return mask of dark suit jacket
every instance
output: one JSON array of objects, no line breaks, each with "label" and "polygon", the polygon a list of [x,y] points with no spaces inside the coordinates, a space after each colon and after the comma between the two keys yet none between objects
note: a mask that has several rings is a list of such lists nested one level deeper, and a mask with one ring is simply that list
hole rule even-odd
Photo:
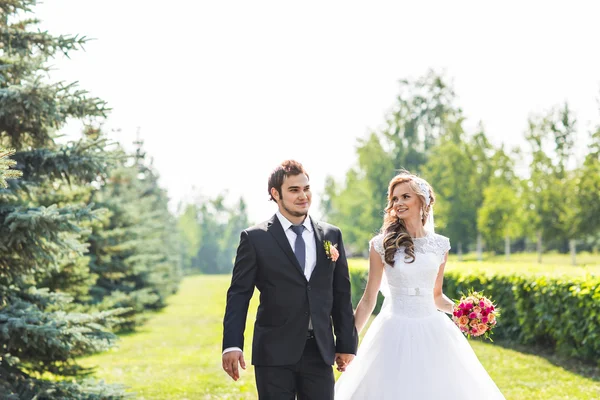
[{"label": "dark suit jacket", "polygon": [[[309,280],[306,279],[276,215],[269,220],[242,232],[233,271],[231,285],[227,294],[227,303],[224,320],[223,348],[235,347],[244,348],[244,331],[249,303],[255,287],[260,291],[260,302],[254,327],[254,337],[252,351],[252,364],[262,366],[292,365],[299,361],[304,350],[310,315],[317,344],[324,361],[333,365],[336,352],[356,354],[358,340],[351,302],[351,291],[348,267],[341,232],[337,227],[312,220],[314,229],[317,255],[316,265]],[[337,245],[340,255],[336,263],[327,258],[323,244],[326,239]]]}]

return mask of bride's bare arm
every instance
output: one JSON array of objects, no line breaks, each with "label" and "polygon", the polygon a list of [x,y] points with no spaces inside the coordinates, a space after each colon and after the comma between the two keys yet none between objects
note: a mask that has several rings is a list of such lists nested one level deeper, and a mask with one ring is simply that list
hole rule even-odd
[{"label": "bride's bare arm", "polygon": [[444,260],[440,267],[435,283],[434,290],[434,299],[436,307],[440,310],[452,315],[454,303],[443,293],[443,284],[444,272],[445,266],[447,261],[448,253],[445,254]]},{"label": "bride's bare arm", "polygon": [[355,311],[355,326],[359,334],[366,324],[376,305],[379,290],[382,278],[384,267],[381,257],[373,247],[371,246],[369,258],[369,268],[368,279],[366,287],[362,297]]}]

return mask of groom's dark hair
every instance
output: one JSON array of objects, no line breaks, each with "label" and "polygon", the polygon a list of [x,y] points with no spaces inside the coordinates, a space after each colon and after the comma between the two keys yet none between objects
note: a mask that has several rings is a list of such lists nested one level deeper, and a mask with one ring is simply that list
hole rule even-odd
[{"label": "groom's dark hair", "polygon": [[268,183],[268,190],[271,201],[276,201],[271,194],[271,189],[275,188],[282,198],[282,185],[285,178],[289,176],[294,176],[304,174],[309,178],[308,174],[302,165],[302,164],[294,160],[285,160],[278,166],[274,169],[269,178]]}]

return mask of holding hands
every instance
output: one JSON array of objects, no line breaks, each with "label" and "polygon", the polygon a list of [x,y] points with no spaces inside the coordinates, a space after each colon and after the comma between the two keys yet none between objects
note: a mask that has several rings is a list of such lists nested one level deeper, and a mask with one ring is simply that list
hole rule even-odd
[{"label": "holding hands", "polygon": [[355,356],[354,354],[353,354],[336,353],[336,356],[335,361],[337,365],[337,370],[341,372],[344,372],[349,364],[351,363]]}]

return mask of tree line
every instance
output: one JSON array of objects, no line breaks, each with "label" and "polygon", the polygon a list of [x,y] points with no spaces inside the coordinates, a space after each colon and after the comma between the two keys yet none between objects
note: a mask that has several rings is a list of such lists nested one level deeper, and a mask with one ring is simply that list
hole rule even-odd
[{"label": "tree line", "polygon": [[[430,71],[418,79],[400,81],[400,90],[392,109],[386,116],[384,127],[359,140],[357,148],[357,164],[347,171],[344,182],[336,182],[331,176],[326,179],[326,193],[321,204],[327,220],[343,229],[347,246],[353,254],[366,254],[369,240],[381,227],[388,183],[398,169],[405,168],[420,175],[433,185],[437,198],[435,213],[436,231],[449,237],[457,254],[473,249],[480,254],[484,250],[510,255],[510,251],[537,250],[540,263],[543,251],[571,252],[574,262],[577,249],[594,250],[600,243],[600,123],[590,132],[582,133],[578,130],[576,116],[567,103],[559,105],[540,115],[531,115],[524,136],[525,147],[508,149],[504,145],[496,146],[491,143],[481,123],[475,132],[465,132],[463,112],[457,104],[456,95],[446,77]],[[578,154],[576,144],[586,142],[585,155]]]},{"label": "tree line", "polygon": [[[474,132],[465,132],[463,111],[457,104],[456,95],[447,78],[432,71],[417,79],[400,81],[400,90],[392,109],[386,116],[384,127],[359,140],[357,147],[357,164],[348,171],[343,182],[337,182],[330,176],[326,178],[325,193],[320,204],[324,219],[342,228],[347,251],[356,256],[366,256],[368,241],[381,227],[388,183],[398,170],[403,168],[419,174],[433,185],[437,199],[435,214],[436,231],[450,238],[455,252],[460,256],[466,251],[476,251],[480,260],[484,250],[508,255],[515,251],[537,251],[540,263],[545,251],[571,252],[575,264],[577,250],[596,251],[600,243],[600,123],[592,132],[578,132],[575,113],[564,103],[540,115],[531,115],[523,138],[526,146],[512,149],[492,144],[481,123]],[[190,273],[230,273],[240,232],[250,225],[246,213],[246,203],[240,198],[234,206],[227,206],[226,195],[222,194],[213,198],[200,198],[191,204],[179,205],[178,227],[182,238],[182,256],[185,270]],[[585,154],[576,154],[576,144],[586,140]]]},{"label": "tree line", "polygon": [[180,205],[177,224],[181,237],[182,264],[186,273],[222,274],[231,272],[235,255],[239,241],[240,233],[250,225],[247,213],[247,205],[242,197],[234,205],[227,205],[227,194],[221,194],[212,198],[199,198],[194,202]]}]

